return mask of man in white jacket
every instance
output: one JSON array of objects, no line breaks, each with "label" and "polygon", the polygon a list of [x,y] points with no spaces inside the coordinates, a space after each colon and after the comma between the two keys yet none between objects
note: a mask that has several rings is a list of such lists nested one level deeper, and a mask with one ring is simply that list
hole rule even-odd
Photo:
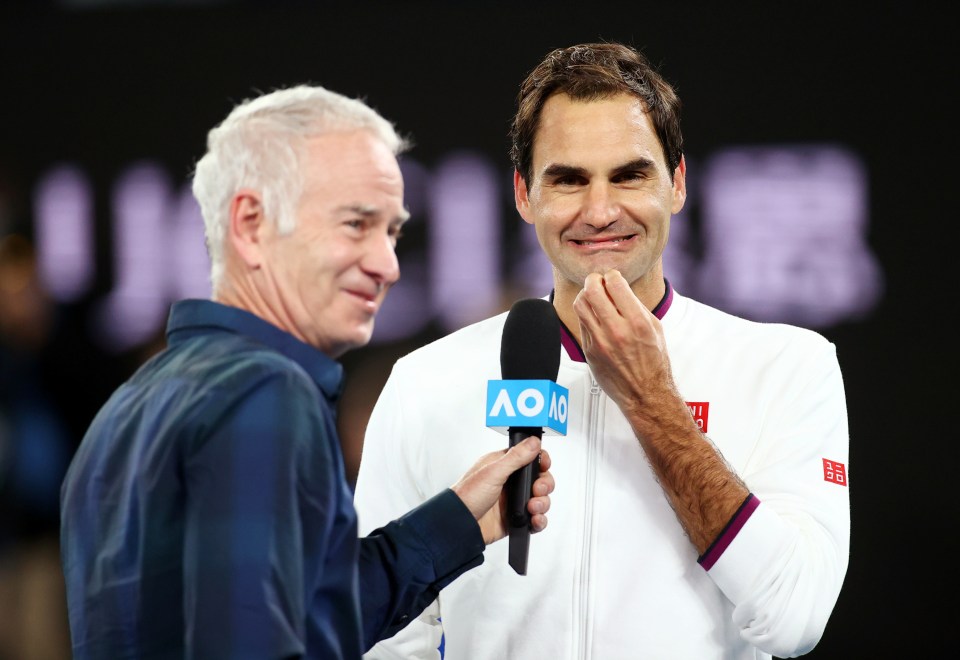
[{"label": "man in white jacket", "polygon": [[[550,52],[522,83],[512,131],[516,207],[554,266],[554,289],[549,296],[562,322],[560,384],[570,390],[568,436],[546,438],[560,490],[553,498],[553,525],[531,543],[528,574],[520,577],[508,565],[506,543],[488,550],[485,564],[447,587],[418,620],[368,653],[369,658],[512,659],[761,658],[799,656],[816,646],[835,604],[847,569],[849,544],[848,435],[844,389],[834,346],[812,330],[742,320],[680,295],[664,276],[662,261],[671,217],[683,208],[686,192],[678,97],[638,51],[620,44],[583,44]],[[503,435],[484,426],[485,382],[497,378],[504,314],[464,328],[397,361],[368,424],[356,492],[361,531],[370,530],[421,502],[468,467],[477,452],[504,446]]]}]

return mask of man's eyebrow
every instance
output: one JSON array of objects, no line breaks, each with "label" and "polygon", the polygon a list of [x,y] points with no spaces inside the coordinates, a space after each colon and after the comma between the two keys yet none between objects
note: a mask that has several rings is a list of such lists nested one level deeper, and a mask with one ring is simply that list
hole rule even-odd
[{"label": "man's eyebrow", "polygon": [[543,170],[542,175],[543,178],[560,178],[570,176],[583,176],[587,173],[585,168],[558,163],[556,163],[549,166]]},{"label": "man's eyebrow", "polygon": [[[371,217],[380,215],[381,211],[378,207],[372,205],[356,204],[347,204],[337,208],[336,212],[341,214],[348,213],[357,214],[366,217]],[[410,212],[406,209],[402,209],[390,222],[404,224],[411,216]]]},{"label": "man's eyebrow", "polygon": [[655,167],[655,162],[648,158],[642,157],[623,164],[614,168],[613,173],[615,175],[633,171],[641,171],[648,170]]}]

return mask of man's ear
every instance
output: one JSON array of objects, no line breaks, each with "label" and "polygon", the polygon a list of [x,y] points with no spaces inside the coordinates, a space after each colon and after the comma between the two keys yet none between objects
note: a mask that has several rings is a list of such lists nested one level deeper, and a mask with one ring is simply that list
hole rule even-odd
[{"label": "man's ear", "polygon": [[686,198],[687,193],[686,186],[686,165],[685,158],[682,154],[678,167],[674,170],[673,189],[673,202],[671,212],[675,214],[679,213],[683,208]]},{"label": "man's ear", "polygon": [[528,223],[532,223],[529,212],[530,205],[529,201],[527,184],[521,175],[519,171],[515,170],[514,175],[514,181],[515,203],[517,209],[521,217]]},{"label": "man's ear", "polygon": [[244,189],[237,192],[231,201],[226,240],[236,253],[244,264],[253,269],[259,268],[262,262],[262,245],[263,231],[266,227],[266,222],[262,201],[258,193],[251,190]]}]

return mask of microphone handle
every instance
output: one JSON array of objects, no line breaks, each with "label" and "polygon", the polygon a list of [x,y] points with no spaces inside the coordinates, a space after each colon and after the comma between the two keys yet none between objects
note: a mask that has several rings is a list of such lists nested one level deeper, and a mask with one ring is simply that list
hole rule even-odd
[{"label": "microphone handle", "polygon": [[[540,459],[539,455],[535,460],[511,474],[506,484],[507,494],[507,517],[509,536],[509,564],[519,575],[526,575],[530,533],[530,516],[527,508],[532,492],[532,485],[539,472]],[[538,427],[509,427],[509,446],[512,447],[532,435],[542,437],[543,429]]]}]

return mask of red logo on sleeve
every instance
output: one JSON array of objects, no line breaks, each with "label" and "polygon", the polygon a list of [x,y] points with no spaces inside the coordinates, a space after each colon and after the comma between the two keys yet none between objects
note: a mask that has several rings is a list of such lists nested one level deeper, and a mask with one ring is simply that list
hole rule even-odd
[{"label": "red logo on sleeve", "polygon": [[689,410],[702,433],[707,433],[708,428],[707,424],[708,420],[709,402],[685,402]]},{"label": "red logo on sleeve", "polygon": [[847,486],[847,478],[846,469],[844,464],[826,459],[822,459],[823,463],[824,479],[829,482],[835,483],[843,486]]}]

